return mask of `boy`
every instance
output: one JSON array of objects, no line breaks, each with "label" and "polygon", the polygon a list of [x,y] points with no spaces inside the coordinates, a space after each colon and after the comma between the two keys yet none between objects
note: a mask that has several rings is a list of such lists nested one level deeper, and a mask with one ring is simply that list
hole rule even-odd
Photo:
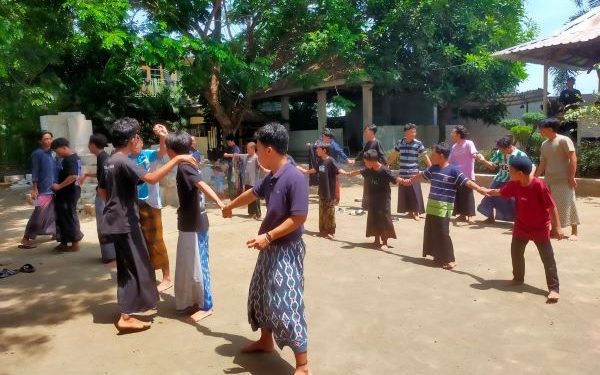
[{"label": "boy", "polygon": [[114,122],[112,126],[112,139],[115,151],[104,164],[104,178],[100,180],[99,193],[107,199],[102,222],[102,232],[115,247],[116,252],[118,289],[117,296],[120,313],[120,318],[116,324],[117,329],[121,332],[144,330],[150,328],[150,323],[141,321],[131,315],[153,309],[158,301],[155,273],[150,261],[147,247],[141,230],[138,211],[137,186],[139,181],[155,184],[168,174],[171,169],[181,162],[196,163],[193,155],[178,155],[163,166],[150,173],[143,167],[138,165],[128,157],[139,144],[139,124],[137,120],[126,117]]},{"label": "boy", "polygon": [[[184,310],[189,314],[191,319],[197,322],[213,314],[209,264],[209,255],[208,218],[205,207],[204,193],[222,208],[225,206],[216,194],[203,180],[198,168],[194,165],[186,163],[178,164],[176,180],[179,204],[177,212],[179,236],[177,247],[175,282],[175,302],[177,310]],[[173,159],[178,155],[185,155],[190,154],[192,140],[189,134],[183,131],[167,135],[166,144],[168,156]]]},{"label": "boy", "polygon": [[[236,181],[234,181],[234,169],[233,156],[228,157],[224,155],[224,159],[226,159],[226,164],[228,168],[226,170],[226,177],[228,193],[230,199],[234,199],[239,193],[236,186],[237,182],[237,176],[236,176]],[[240,149],[235,142],[235,138],[233,134],[226,135],[226,143],[225,154],[232,155],[241,153]]]},{"label": "boy", "polygon": [[71,150],[70,145],[68,140],[64,138],[58,138],[52,141],[51,147],[62,160],[58,176],[57,182],[52,185],[55,195],[55,210],[59,245],[54,248],[58,251],[71,252],[79,251],[79,242],[84,236],[80,229],[80,224],[77,211],[77,204],[80,198],[81,190],[78,181],[81,175],[81,161],[77,154]]},{"label": "boy", "polygon": [[500,196],[504,198],[514,198],[516,202],[516,215],[511,246],[511,254],[513,269],[513,276],[512,285],[524,284],[525,266],[524,252],[528,242],[533,241],[537,248],[544,266],[549,293],[547,297],[547,303],[556,303],[559,298],[559,282],[553,250],[550,240],[552,227],[552,234],[559,240],[564,237],[556,205],[547,186],[541,179],[531,176],[532,162],[526,157],[520,157],[510,160],[510,182],[500,189],[487,190],[487,196]]},{"label": "boy", "polygon": [[[256,154],[256,144],[253,142],[249,142],[246,146],[247,154],[229,154],[225,153],[223,157],[232,157],[237,161],[240,166],[240,174],[242,177],[242,183],[244,187],[244,191],[251,189],[260,181],[260,174],[263,169],[258,161],[258,157]],[[261,218],[260,200],[256,200],[248,205],[248,215],[252,218],[257,219]]]},{"label": "boy", "polygon": [[391,192],[390,183],[397,184],[401,179],[393,176],[390,170],[381,163],[380,155],[373,149],[365,151],[364,155],[365,169],[349,172],[340,171],[341,174],[347,176],[355,176],[359,174],[363,175],[366,197],[369,203],[367,219],[367,224],[366,237],[374,236],[375,238],[373,245],[382,250],[388,250],[387,242],[389,238],[397,239],[391,216]]},{"label": "boy", "polygon": [[423,245],[423,256],[432,255],[435,263],[446,269],[452,269],[456,267],[453,245],[449,232],[449,225],[453,210],[456,192],[459,187],[464,186],[484,194],[483,189],[474,182],[470,180],[453,165],[449,163],[450,148],[443,144],[439,144],[434,146],[431,156],[432,166],[408,180],[401,181],[407,186],[424,179],[431,182],[430,192],[427,203]]},{"label": "boy", "polygon": [[[369,125],[365,126],[363,135],[366,140],[366,142],[362,150],[355,159],[348,159],[349,164],[353,164],[357,161],[365,161],[365,156],[367,151],[372,150],[377,154],[377,161],[383,165],[387,165],[387,161],[385,155],[381,142],[376,138],[377,127],[374,123]],[[363,187],[362,210],[368,210],[369,206],[368,195],[368,185],[366,181]]]}]

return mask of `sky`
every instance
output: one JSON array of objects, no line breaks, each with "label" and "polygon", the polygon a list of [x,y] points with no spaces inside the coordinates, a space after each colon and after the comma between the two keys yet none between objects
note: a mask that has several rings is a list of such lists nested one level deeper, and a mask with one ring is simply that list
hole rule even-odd
[{"label": "sky", "polygon": [[[571,15],[577,13],[577,8],[573,0],[526,0],[526,10],[527,14],[537,26],[539,30],[537,38],[546,37],[552,35],[566,23]],[[522,82],[518,88],[518,92],[532,90],[543,87],[543,66],[534,64],[527,64],[528,79]],[[584,95],[598,90],[598,79],[595,71],[588,74],[583,70],[576,78],[576,88],[580,90]],[[550,75],[549,80],[549,92],[553,93],[552,82],[552,78]]]}]

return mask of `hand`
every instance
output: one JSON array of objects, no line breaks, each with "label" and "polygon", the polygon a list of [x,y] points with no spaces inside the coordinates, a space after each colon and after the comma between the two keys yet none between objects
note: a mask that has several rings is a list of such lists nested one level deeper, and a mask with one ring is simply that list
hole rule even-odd
[{"label": "hand", "polygon": [[231,207],[227,205],[221,208],[222,212],[223,219],[224,218],[232,218],[232,211]]},{"label": "hand", "polygon": [[184,162],[189,163],[197,167],[198,168],[200,167],[200,163],[196,160],[194,156],[190,154],[186,154],[188,155],[177,155],[176,159],[178,164]]},{"label": "hand", "polygon": [[357,162],[356,161],[355,159],[348,159],[348,164],[353,165]]},{"label": "hand", "polygon": [[53,183],[51,187],[53,191],[57,191],[60,190],[60,186],[59,184]]},{"label": "hand", "polygon": [[154,124],[153,130],[154,134],[162,138],[166,137],[168,135],[168,131],[166,127],[164,125],[160,124],[156,124],[155,126]]},{"label": "hand", "polygon": [[565,238],[564,232],[563,232],[562,228],[556,228],[558,229],[553,229],[551,232],[551,238],[555,238],[560,241],[561,240]]},{"label": "hand", "polygon": [[31,197],[33,200],[37,199],[38,195],[38,190],[36,189],[32,189],[31,196]]},{"label": "hand", "polygon": [[266,237],[266,234],[260,234],[262,235],[258,235],[252,239],[248,240],[246,243],[248,247],[249,248],[253,248],[258,250],[262,250],[268,247],[269,243],[269,242]]},{"label": "hand", "polygon": [[83,175],[78,179],[77,184],[80,186],[82,186],[84,183],[87,177],[85,174]]},{"label": "hand", "polygon": [[411,179],[406,179],[403,181],[403,185],[406,186],[411,186],[413,182],[413,180]]},{"label": "hand", "polygon": [[575,178],[573,177],[569,177],[568,179],[568,183],[571,188],[571,189],[575,189],[577,186],[577,182]]},{"label": "hand", "polygon": [[222,211],[226,206],[221,200],[220,200],[216,202],[218,206]]}]

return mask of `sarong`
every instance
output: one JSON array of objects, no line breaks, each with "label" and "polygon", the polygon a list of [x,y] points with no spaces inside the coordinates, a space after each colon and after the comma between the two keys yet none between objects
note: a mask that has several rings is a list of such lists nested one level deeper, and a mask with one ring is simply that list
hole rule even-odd
[{"label": "sarong", "polygon": [[[253,215],[260,219],[261,215],[260,198],[259,200],[258,197],[256,200],[248,205],[248,214],[252,216]],[[249,190],[253,188],[253,187],[249,185],[245,185],[245,190]]]},{"label": "sarong", "polygon": [[38,235],[56,235],[55,211],[54,196],[50,194],[44,195],[38,195],[38,196],[35,202],[35,208],[26,226],[25,230],[24,237],[33,241]]},{"label": "sarong", "polygon": [[369,209],[367,213],[367,222],[366,237],[377,236],[381,237],[383,239],[390,239],[388,238],[396,239],[395,229],[394,228],[391,215],[390,198],[388,197],[370,197],[373,201],[369,203]]},{"label": "sarong", "polygon": [[464,185],[459,186],[456,193],[453,214],[453,216],[460,215],[471,217],[476,215],[476,211],[474,195],[473,190],[463,184]]},{"label": "sarong", "polygon": [[120,312],[124,314],[131,314],[144,312],[153,308],[157,305],[159,298],[156,283],[155,273],[151,265],[144,239],[139,225],[132,224],[130,233],[107,235],[108,240],[114,243],[116,252],[117,270],[117,298]]},{"label": "sarong", "polygon": [[213,306],[213,301],[211,288],[209,262],[209,241],[208,230],[196,232],[186,232],[180,231],[178,240],[177,249],[175,280],[174,291],[175,289],[175,304],[177,310],[183,310],[188,307],[196,305],[203,311],[209,311]]},{"label": "sarong", "polygon": [[77,242],[81,240],[84,236],[80,229],[80,223],[77,210],[77,204],[81,191],[78,187],[73,194],[66,195],[64,194],[56,195],[55,202],[55,209],[57,229],[57,240],[63,244]]},{"label": "sarong", "polygon": [[[513,198],[508,199],[497,196],[485,196],[477,208],[478,212],[489,218],[493,218],[497,220],[512,222],[514,221],[515,211],[515,202]],[[508,183],[508,181],[502,182],[493,180],[490,186],[490,189],[499,189]]]},{"label": "sarong", "polygon": [[425,211],[422,192],[420,183],[415,183],[409,186],[399,185],[398,190],[398,198],[397,211],[398,213],[415,212],[422,215]]},{"label": "sarong", "polygon": [[96,194],[95,202],[95,206],[96,224],[97,230],[101,253],[101,258],[103,262],[107,263],[116,259],[114,244],[108,240],[108,238],[101,233],[101,226],[105,204],[104,200],[103,200]]},{"label": "sarong", "polygon": [[434,260],[441,263],[447,263],[455,261],[453,246],[449,233],[450,218],[427,214],[426,216],[424,229],[423,252],[423,257],[429,255],[433,256]]},{"label": "sarong", "polygon": [[567,227],[573,225],[579,225],[580,223],[577,210],[575,190],[570,187],[567,182],[555,182],[547,181],[547,185],[556,204],[557,209],[560,221],[561,227]]},{"label": "sarong", "polygon": [[163,233],[161,211],[162,210],[154,208],[142,201],[138,201],[139,207],[140,224],[149,254],[151,262],[155,270],[167,268],[169,267],[169,261],[166,246],[163,239]]},{"label": "sarong", "polygon": [[267,248],[259,252],[256,265],[249,288],[248,305],[248,319],[253,331],[263,328],[272,331],[275,341],[281,350],[284,346],[288,346],[296,353],[302,353],[307,351],[307,326],[305,316],[304,293],[304,280],[303,265],[305,253],[305,245],[301,239],[282,244],[274,243]]},{"label": "sarong", "polygon": [[336,229],[335,212],[335,206],[336,202],[335,199],[330,200],[319,198],[319,232],[322,234],[335,234]]}]

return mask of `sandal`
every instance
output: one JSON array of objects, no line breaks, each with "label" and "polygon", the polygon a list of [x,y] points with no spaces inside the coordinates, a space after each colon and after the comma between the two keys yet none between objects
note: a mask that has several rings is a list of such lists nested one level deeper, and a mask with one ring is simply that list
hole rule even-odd
[{"label": "sandal", "polygon": [[26,273],[32,273],[36,271],[35,267],[33,265],[29,264],[24,264],[19,270],[19,272]]},{"label": "sandal", "polygon": [[37,247],[36,245],[32,244],[19,244],[18,247],[20,249],[33,249]]},{"label": "sandal", "polygon": [[13,270],[5,268],[1,270],[0,271],[0,278],[5,278],[16,274],[20,272],[17,270]]}]

